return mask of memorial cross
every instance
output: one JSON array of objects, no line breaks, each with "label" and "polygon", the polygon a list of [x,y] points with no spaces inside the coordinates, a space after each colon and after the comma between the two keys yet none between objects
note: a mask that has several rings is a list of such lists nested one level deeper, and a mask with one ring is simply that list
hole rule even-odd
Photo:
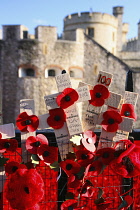
[{"label": "memorial cross", "polygon": [[[104,106],[95,106],[91,104],[88,101],[87,110],[86,108],[86,113],[84,114],[83,123],[83,129],[84,131],[89,130],[95,131],[94,130],[96,125],[98,124],[98,120],[103,107]],[[100,84],[105,86],[108,89],[112,81],[112,74],[102,71],[99,71],[99,74],[96,80],[96,84],[94,85],[96,85]],[[90,90],[93,90],[95,86],[91,85],[89,85],[88,84]],[[86,83],[81,82],[79,85],[79,87],[84,86],[82,85],[87,85]],[[100,98],[100,94],[99,96],[96,96]],[[99,94],[101,93],[96,93]],[[106,98],[105,101],[106,103]]]},{"label": "memorial cross", "polygon": [[[131,132],[133,127],[134,119],[129,117],[130,116],[124,117],[123,115],[123,121],[120,123],[119,128],[116,132],[108,132],[103,129],[102,130],[99,141],[98,148],[98,149],[108,147],[114,146],[115,143],[121,141],[119,140],[128,139],[129,133],[130,132]],[[118,110],[120,110],[122,105],[125,104],[131,104],[135,107],[138,96],[138,94],[136,93],[126,91],[124,96],[123,102],[118,108]],[[124,142],[121,142],[117,148],[118,149],[123,149],[124,147]],[[111,107],[113,110],[113,108],[115,109],[118,107]],[[110,105],[109,102],[108,105]]]},{"label": "memorial cross", "polygon": [[[79,97],[77,101],[75,103],[68,107],[64,109],[63,110],[66,116],[66,121],[61,128],[57,129],[54,128],[54,130],[61,158],[63,160],[69,152],[73,152],[72,144],[69,140],[73,135],[82,133],[83,131],[78,111],[77,110],[76,104],[77,102],[81,102],[87,100],[91,99],[90,98],[89,90],[87,85],[85,85],[85,86],[77,88],[76,91]],[[47,108],[49,111],[61,108],[57,103],[56,98],[67,88],[72,88],[70,77],[68,73],[65,72],[55,77],[59,93],[54,94],[47,96],[44,97]],[[43,129],[46,128],[50,127],[47,122],[47,120],[50,116],[49,112],[48,114],[43,115],[39,116],[39,128]]]},{"label": "memorial cross", "polygon": [[[26,131],[28,132],[21,132],[21,146],[22,156],[22,160],[25,164],[26,163],[31,160],[31,155],[26,149],[26,139],[30,136],[36,136],[36,132],[34,131],[35,132],[30,132]],[[29,115],[33,115],[35,111],[34,108],[35,110],[34,104],[34,100],[32,99],[24,99],[20,100],[20,113],[26,112]]]}]

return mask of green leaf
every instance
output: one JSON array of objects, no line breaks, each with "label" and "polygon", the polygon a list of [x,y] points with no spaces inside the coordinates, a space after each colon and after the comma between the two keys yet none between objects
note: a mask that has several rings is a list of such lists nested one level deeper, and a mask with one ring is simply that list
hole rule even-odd
[{"label": "green leaf", "polygon": [[127,206],[128,205],[126,201],[124,200],[123,200],[118,209],[118,210],[123,208]]},{"label": "green leaf", "polygon": [[59,167],[60,169],[59,164],[56,160],[54,163],[50,164],[50,168],[55,171],[59,171]]},{"label": "green leaf", "polygon": [[104,203],[104,201],[103,197],[100,198],[95,200],[94,202],[96,205],[99,204]]},{"label": "green leaf", "polygon": [[66,200],[74,199],[75,195],[71,192],[68,192],[65,197]]},{"label": "green leaf", "polygon": [[9,159],[9,158],[0,157],[0,165],[1,167],[5,165]]},{"label": "green leaf", "polygon": [[76,176],[80,181],[82,179],[84,175],[85,169],[84,167],[81,167],[80,171],[76,174]]},{"label": "green leaf", "polygon": [[100,187],[99,189],[98,196],[97,195],[98,199],[102,197],[103,193],[103,191]]},{"label": "green leaf", "polygon": [[35,164],[39,164],[40,159],[39,158],[36,154],[32,154],[31,157],[32,163]]}]

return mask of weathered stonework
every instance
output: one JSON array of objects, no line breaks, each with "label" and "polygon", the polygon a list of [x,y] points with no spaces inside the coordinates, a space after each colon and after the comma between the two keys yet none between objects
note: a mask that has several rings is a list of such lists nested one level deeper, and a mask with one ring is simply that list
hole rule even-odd
[{"label": "weathered stonework", "polygon": [[[56,75],[60,74],[63,69],[70,73],[72,82],[74,88],[77,88],[79,81],[83,81],[94,85],[96,76],[100,70],[109,72],[113,74],[113,82],[110,90],[124,95],[126,74],[130,70],[135,67],[139,68],[140,60],[137,53],[137,58],[135,52],[117,52],[117,36],[122,35],[122,44],[123,44],[127,30],[126,24],[121,25],[118,33],[118,21],[121,21],[119,15],[119,20],[116,14],[113,16],[106,14],[86,14],[81,14],[79,21],[84,21],[85,17],[87,21],[86,26],[91,26],[94,21],[94,27],[97,26],[95,20],[97,19],[101,21],[103,28],[98,31],[98,35],[100,40],[98,44],[96,39],[93,39],[85,34],[85,28],[67,28],[66,26],[70,22],[74,26],[77,16],[73,15],[70,17],[66,17],[65,22],[65,26],[63,35],[63,39],[57,39],[57,32],[56,27],[44,26],[38,26],[35,31],[35,38],[28,35],[26,27],[19,25],[7,26],[3,26],[3,40],[0,40],[0,77],[3,93],[3,119],[4,123],[15,122],[15,119],[19,113],[19,103],[20,99],[26,98],[35,100],[35,104],[36,116],[47,112],[43,96],[58,92],[54,76],[49,74],[49,70],[54,71]],[[135,83],[134,88],[135,92],[140,92],[139,83],[138,70],[134,75],[134,79]],[[109,43],[109,45],[105,48],[111,49],[115,47],[115,51],[120,57],[120,59],[103,47]],[[112,34],[116,31],[115,41],[110,45],[108,38],[108,36],[110,41]],[[140,117],[140,103],[138,100],[137,112]],[[100,31],[105,29],[109,30],[106,36]],[[140,123],[140,119],[138,118],[136,127],[139,127]],[[108,24],[112,25],[112,29],[106,28]],[[29,73],[25,71],[29,69]],[[102,34],[105,39],[102,39]],[[84,104],[83,106],[83,113],[84,111]]]}]

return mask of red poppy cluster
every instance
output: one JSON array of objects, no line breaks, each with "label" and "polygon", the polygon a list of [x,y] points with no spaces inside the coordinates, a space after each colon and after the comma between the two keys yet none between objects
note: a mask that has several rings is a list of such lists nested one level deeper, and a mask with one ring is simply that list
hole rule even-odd
[{"label": "red poppy cluster", "polygon": [[49,165],[57,160],[58,150],[58,148],[57,147],[49,146],[48,140],[43,134],[39,134],[35,137],[36,136],[29,136],[26,141],[26,149],[32,154],[37,154],[41,161],[42,160],[45,164]]},{"label": "red poppy cluster", "polygon": [[36,170],[37,169],[29,169],[31,170],[25,169],[17,169],[15,173],[11,174],[10,178],[7,181],[5,185],[5,196],[9,202],[11,207],[14,209],[20,210],[27,209],[39,209],[38,203],[41,201],[44,195],[44,184],[43,180],[41,176]]}]

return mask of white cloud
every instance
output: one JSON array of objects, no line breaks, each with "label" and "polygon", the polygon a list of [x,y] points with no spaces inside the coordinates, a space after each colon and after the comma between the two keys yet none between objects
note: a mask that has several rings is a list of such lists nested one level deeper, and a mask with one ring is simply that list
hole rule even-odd
[{"label": "white cloud", "polygon": [[37,24],[41,24],[46,25],[47,23],[47,21],[42,19],[34,19],[33,22]]}]

